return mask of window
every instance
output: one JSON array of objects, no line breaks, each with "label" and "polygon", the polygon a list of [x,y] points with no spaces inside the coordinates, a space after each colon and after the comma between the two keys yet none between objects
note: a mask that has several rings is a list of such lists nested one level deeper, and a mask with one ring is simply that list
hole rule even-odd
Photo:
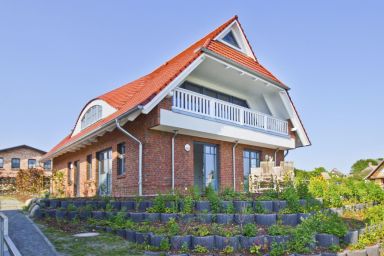
[{"label": "window", "polygon": [[0,159],[0,168],[4,168],[4,160],[1,156]]},{"label": "window", "polygon": [[49,171],[50,171],[52,166],[51,167],[52,163],[51,165],[51,160],[44,162],[44,170]]},{"label": "window", "polygon": [[96,105],[94,106],[93,106],[89,109],[87,111],[84,115],[81,121],[81,129],[83,129],[87,127],[96,122],[102,118],[102,108],[100,105]]},{"label": "window", "polygon": [[19,169],[20,167],[20,158],[12,158],[11,161],[11,168],[14,169]]},{"label": "window", "polygon": [[125,151],[126,151],[125,147],[125,143],[121,143],[117,145],[118,156],[117,167],[117,175],[121,175],[125,174]]},{"label": "window", "polygon": [[260,167],[260,152],[256,151],[248,150],[244,150],[243,155],[243,165],[244,185],[244,191],[248,192],[249,190],[249,175],[251,172],[251,168],[255,168]]},{"label": "window", "polygon": [[68,177],[67,182],[68,183],[66,184],[71,185],[72,177],[72,163],[70,162],[68,162],[67,171],[67,179]]},{"label": "window", "polygon": [[192,83],[187,81],[188,82],[184,82],[184,83],[181,87],[188,90],[205,95],[211,97],[222,100],[228,102],[247,108],[249,108],[248,104],[247,104],[246,100],[242,99],[226,94],[213,90]]},{"label": "window", "polygon": [[92,177],[92,156],[91,154],[87,156],[87,180],[90,180]]},{"label": "window", "polygon": [[235,47],[240,49],[240,47],[232,31],[230,31],[227,35],[223,37],[223,41],[224,41]]},{"label": "window", "polygon": [[36,159],[28,159],[28,169],[31,169],[36,168]]}]

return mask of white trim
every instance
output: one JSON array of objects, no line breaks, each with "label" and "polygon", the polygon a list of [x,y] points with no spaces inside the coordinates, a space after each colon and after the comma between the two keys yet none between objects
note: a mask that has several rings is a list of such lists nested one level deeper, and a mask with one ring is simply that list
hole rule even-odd
[{"label": "white trim", "polygon": [[142,112],[143,114],[147,114],[163,100],[170,92],[185,80],[190,73],[200,64],[204,61],[206,54],[202,54],[196,59],[186,68],[174,79],[163,89],[149,102],[145,105],[143,107]]}]

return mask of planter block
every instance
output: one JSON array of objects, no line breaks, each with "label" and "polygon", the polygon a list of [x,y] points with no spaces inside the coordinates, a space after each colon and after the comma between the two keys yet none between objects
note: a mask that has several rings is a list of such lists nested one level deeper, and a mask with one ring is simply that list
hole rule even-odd
[{"label": "planter block", "polygon": [[235,214],[234,217],[234,222],[237,224],[245,224],[254,223],[255,221],[255,215],[253,214]]},{"label": "planter block", "polygon": [[232,214],[217,214],[216,217],[216,222],[219,224],[232,224],[234,220],[234,215]]},{"label": "planter block", "polygon": [[61,205],[61,201],[57,200],[50,200],[49,205],[50,208],[59,208]]},{"label": "planter block", "polygon": [[215,236],[215,248],[218,250],[222,250],[226,247],[229,246],[233,247],[236,252],[240,246],[240,244],[239,237],[235,236],[236,237],[231,237]]},{"label": "planter block", "polygon": [[191,222],[195,220],[195,215],[193,214],[182,214],[178,216],[180,217],[179,218],[181,222],[187,223]]},{"label": "planter block", "polygon": [[362,250],[348,251],[347,254],[347,256],[365,256],[367,255],[367,251],[364,249]]},{"label": "planter block", "polygon": [[361,210],[365,208],[365,204],[361,203],[357,204],[355,204],[355,208],[354,206],[355,210]]},{"label": "planter block", "polygon": [[305,199],[300,199],[299,202],[301,206],[305,207],[307,204],[307,200]]},{"label": "planter block", "polygon": [[156,247],[160,247],[160,244],[163,239],[168,239],[168,237],[160,235],[156,235],[152,234],[150,236],[150,245]]},{"label": "planter block", "polygon": [[281,217],[282,223],[283,225],[296,226],[298,223],[298,215],[296,214],[284,214],[280,215]]},{"label": "planter block", "polygon": [[107,204],[105,201],[97,201],[97,208],[100,209],[105,209]]},{"label": "planter block", "polygon": [[130,213],[130,217],[133,222],[142,222],[144,219],[143,213],[132,213],[134,212]]},{"label": "planter block", "polygon": [[209,250],[213,250],[215,246],[215,236],[211,236],[201,237],[193,236],[192,241],[192,247],[194,248],[198,245],[202,246],[208,249]]},{"label": "planter block", "polygon": [[152,206],[152,202],[146,201],[141,201],[143,202],[139,202],[138,211],[143,212],[147,210],[148,208]]},{"label": "planter block", "polygon": [[343,214],[344,210],[343,208],[330,208],[329,210],[334,213],[338,214],[340,216]]},{"label": "planter block", "polygon": [[268,239],[266,239],[268,243],[268,247],[270,248],[272,244],[273,243],[275,242],[279,244],[283,244],[289,241],[289,236],[283,236],[285,235],[277,236],[269,236],[269,235],[265,237]]},{"label": "planter block", "polygon": [[94,219],[98,219],[100,220],[105,218],[105,212],[101,211],[92,211],[92,216]]},{"label": "planter block", "polygon": [[55,215],[56,219],[64,219],[66,217],[67,213],[66,211],[62,210],[57,210],[56,212],[55,210]]},{"label": "planter block", "polygon": [[110,219],[116,215],[118,213],[114,212],[105,212],[105,217],[106,219]]},{"label": "planter block", "polygon": [[144,233],[136,232],[136,243],[141,244],[145,243],[149,243],[150,241],[150,235],[152,234],[148,233]]},{"label": "planter block", "polygon": [[[178,206],[180,211],[183,211],[184,209],[184,203],[185,202],[181,201],[177,204],[180,204]],[[191,208],[192,212],[194,210],[196,206],[195,207],[195,202],[193,202],[192,205],[192,210]]]},{"label": "planter block", "polygon": [[78,216],[78,212],[74,211],[70,211],[72,212],[67,212],[67,216],[66,214],[68,220],[72,220],[76,218]]},{"label": "planter block", "polygon": [[208,224],[212,223],[212,214],[196,214],[196,218],[195,216],[196,221],[200,222],[201,223]]},{"label": "planter block", "polygon": [[221,201],[220,204],[220,208],[222,212],[226,212],[226,210],[228,207],[228,205],[232,202],[228,201]]},{"label": "planter block", "polygon": [[253,245],[257,245],[263,247],[266,242],[266,236],[262,235],[254,237],[239,236],[239,237],[241,248],[249,250],[248,249]]},{"label": "planter block", "polygon": [[340,246],[339,245],[339,238],[336,236],[328,234],[316,234],[316,239],[317,243],[320,247],[324,247],[328,248],[334,245]]},{"label": "planter block", "polygon": [[359,234],[358,231],[354,230],[356,231],[350,231],[344,236],[343,240],[345,244],[355,244],[357,243]]},{"label": "planter block", "polygon": [[278,212],[283,209],[287,207],[287,202],[285,201],[273,201],[273,210],[274,212]]},{"label": "planter block", "polygon": [[125,239],[131,242],[136,242],[136,232],[132,230],[126,229],[125,232]]},{"label": "planter block", "polygon": [[72,203],[72,201],[66,201],[68,200],[64,201],[61,201],[61,207],[65,209],[69,206],[68,205]]},{"label": "planter block", "polygon": [[255,210],[258,204],[268,213],[272,213],[274,209],[273,206],[273,201],[256,201],[252,204]]},{"label": "planter block", "polygon": [[277,215],[275,214],[255,214],[255,219],[257,224],[265,226],[270,226],[276,224],[277,220]]},{"label": "planter block", "polygon": [[210,203],[209,201],[197,201],[195,204],[195,210],[199,212],[205,211],[209,212],[211,210]]},{"label": "planter block", "polygon": [[234,201],[233,203],[235,211],[235,212],[240,213],[242,213],[246,211],[248,207],[252,208],[253,204],[251,201]]},{"label": "planter block", "polygon": [[111,227],[107,226],[106,228],[105,226],[105,231],[109,233],[113,233],[113,229]]},{"label": "planter block", "polygon": [[192,249],[192,236],[188,235],[186,236],[175,236],[171,237],[171,248],[174,250],[180,250],[182,248],[183,244],[186,244],[187,246],[187,248]]},{"label": "planter block", "polygon": [[47,209],[46,212],[46,217],[53,218],[57,217],[56,216],[56,211],[58,210],[54,209]]},{"label": "planter block", "polygon": [[160,213],[144,213],[143,216],[144,216],[144,220],[147,221],[152,222],[156,222],[160,221]]},{"label": "planter block", "polygon": [[92,213],[89,211],[80,211],[79,214],[80,219],[82,220],[86,220],[91,217]]},{"label": "planter block", "polygon": [[80,208],[85,206],[86,202],[82,200],[76,200],[72,203],[74,204],[76,208]]},{"label": "planter block", "polygon": [[125,209],[127,211],[131,211],[135,209],[135,202],[131,201],[123,201],[121,202],[120,203],[121,209]]},{"label": "planter block", "polygon": [[113,208],[113,209],[118,210],[122,209],[121,208],[121,202],[119,201],[111,201],[110,203]]},{"label": "planter block", "polygon": [[376,245],[368,247],[365,248],[367,253],[367,256],[380,256],[380,247],[379,245]]},{"label": "planter block", "polygon": [[178,219],[178,214],[176,213],[161,213],[160,216],[161,222],[165,223],[169,221],[172,217],[173,218],[176,220]]},{"label": "planter block", "polygon": [[97,201],[86,201],[86,205],[90,205],[93,209],[97,209]]}]

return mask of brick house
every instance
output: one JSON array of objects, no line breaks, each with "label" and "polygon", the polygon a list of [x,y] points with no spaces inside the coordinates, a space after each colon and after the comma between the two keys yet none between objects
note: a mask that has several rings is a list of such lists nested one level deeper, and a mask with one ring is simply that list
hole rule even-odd
[{"label": "brick house", "polygon": [[262,159],[274,159],[277,164],[284,159],[286,152],[296,148],[310,145],[309,139],[288,93],[289,88],[262,66],[257,59],[236,16],[235,16],[176,56],[171,59],[149,74],[89,101],[80,112],[72,132],[45,155],[44,159],[51,159],[54,171],[65,172],[66,196],[91,196],[97,193],[115,196],[146,195],[169,192],[173,190],[185,191],[194,185],[203,188],[210,184],[217,190],[229,187],[243,192],[251,168],[259,165]]},{"label": "brick house", "polygon": [[372,166],[371,162],[370,164],[369,162],[369,169],[370,167],[372,171],[365,177],[365,180],[370,180],[374,182],[383,188],[384,188],[384,161],[382,161],[376,166]]},{"label": "brick house", "polygon": [[41,157],[47,152],[27,145],[19,145],[21,146],[9,147],[11,148],[0,149],[0,178],[15,178],[18,170],[23,169],[43,168],[50,171],[50,162],[44,163],[40,162]]}]

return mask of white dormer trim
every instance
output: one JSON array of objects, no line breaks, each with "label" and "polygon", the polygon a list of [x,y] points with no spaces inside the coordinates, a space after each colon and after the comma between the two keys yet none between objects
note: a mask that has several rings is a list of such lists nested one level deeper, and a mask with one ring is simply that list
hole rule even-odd
[{"label": "white dormer trim", "polygon": [[78,119],[74,130],[72,134],[72,136],[76,135],[77,134],[82,130],[81,123],[82,120],[87,111],[93,107],[98,105],[101,106],[102,110],[102,115],[100,119],[98,120],[100,120],[112,114],[117,111],[117,110],[110,105],[105,101],[100,99],[95,99],[86,105],[86,106],[81,113]]},{"label": "white dormer trim", "polygon": [[[229,26],[216,36],[215,40],[219,41],[232,48],[245,54],[254,59],[256,59],[246,38],[237,20],[234,20]],[[240,48],[237,47],[224,41],[223,39],[231,30],[233,34],[240,47]]]}]

